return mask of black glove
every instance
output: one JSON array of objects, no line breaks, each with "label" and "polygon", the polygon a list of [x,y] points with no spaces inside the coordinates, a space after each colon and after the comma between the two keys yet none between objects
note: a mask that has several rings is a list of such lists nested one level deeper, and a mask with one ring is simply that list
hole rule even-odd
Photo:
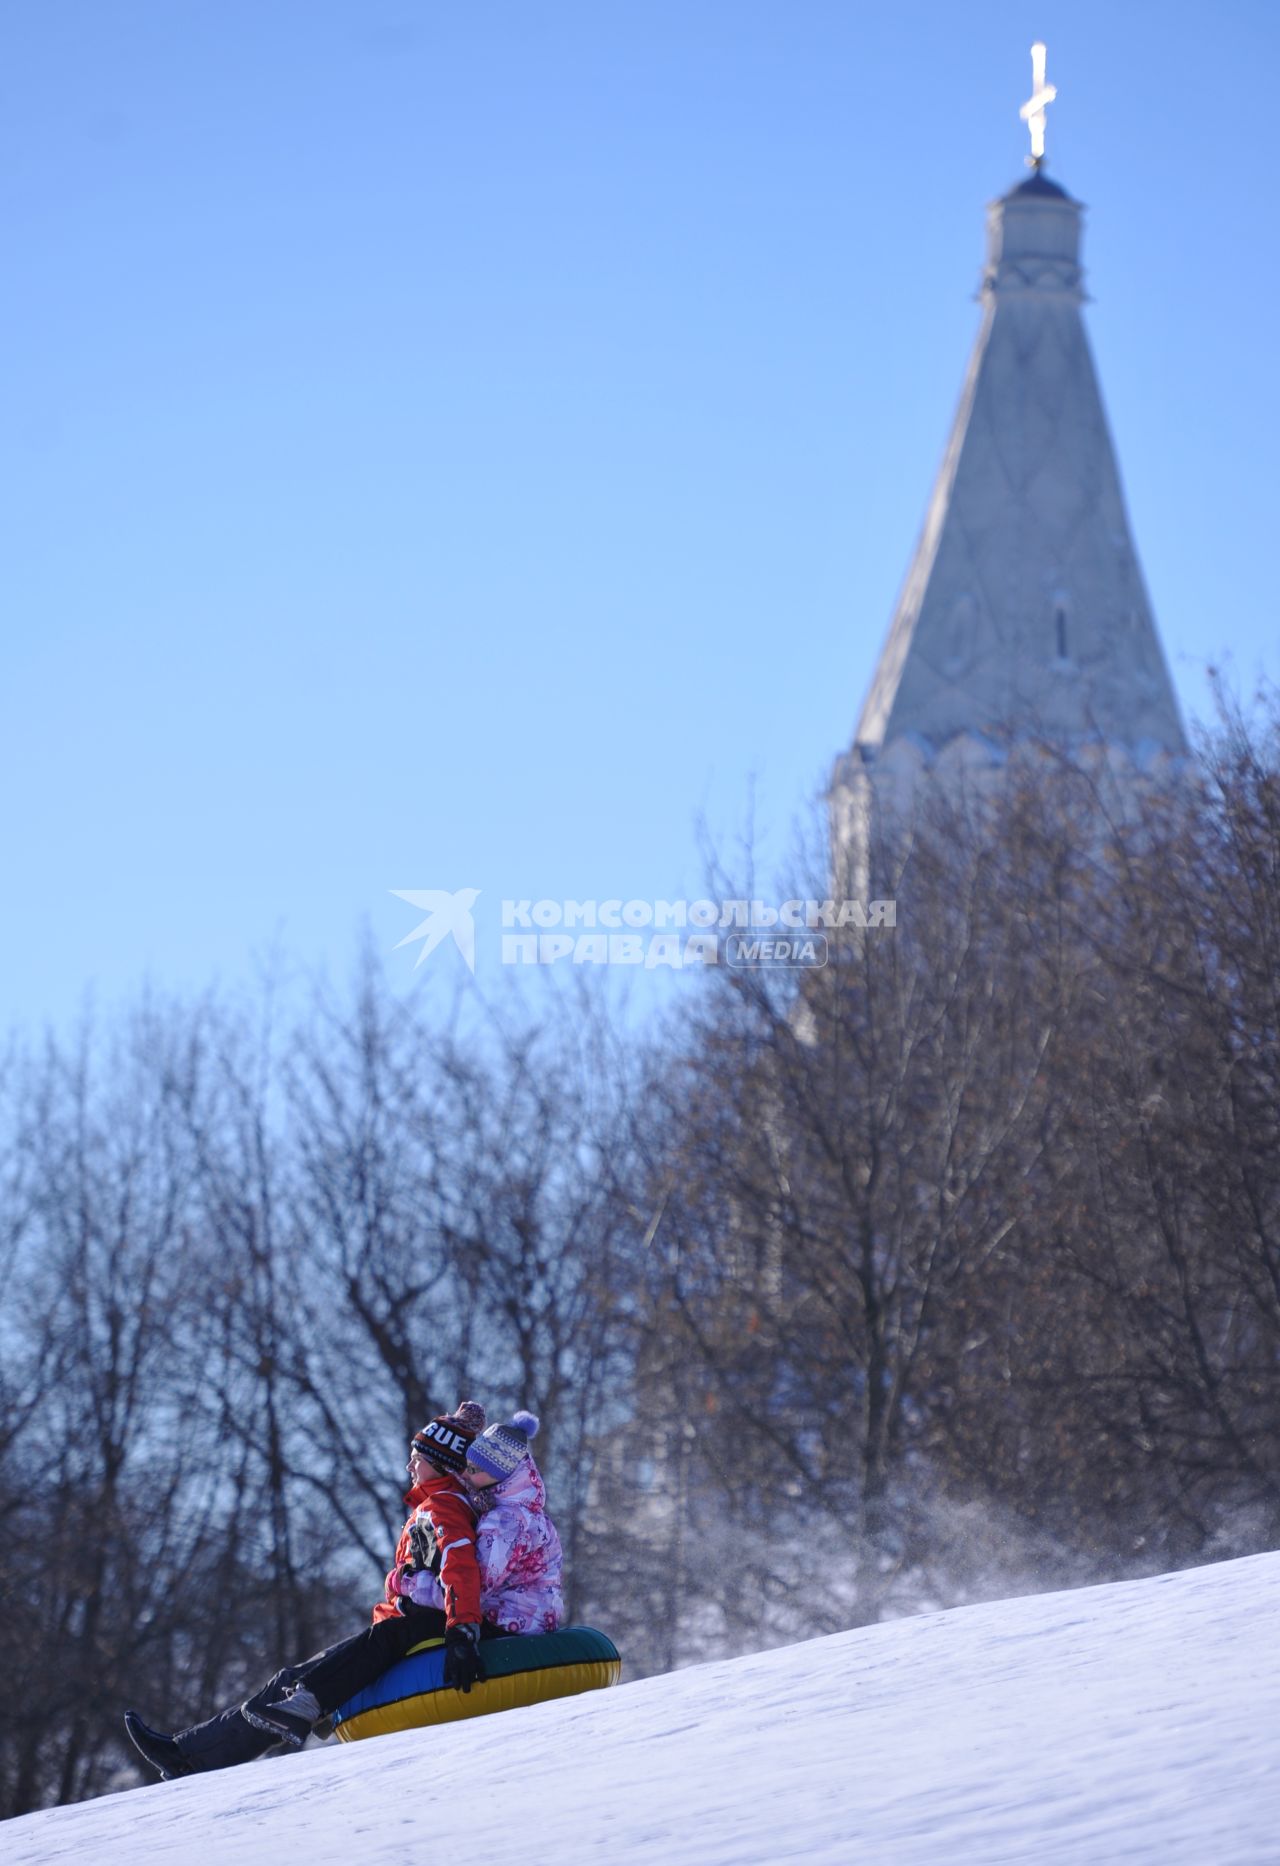
[{"label": "black glove", "polygon": [[468,1694],[473,1684],[484,1679],[485,1674],[480,1652],[480,1626],[475,1623],[461,1623],[449,1628],[445,1637],[444,1682],[446,1686]]},{"label": "black glove", "polygon": [[407,1566],[407,1572],[434,1571],[436,1564],[437,1543],[431,1525],[419,1518],[413,1521],[409,1529],[409,1539],[413,1559]]}]

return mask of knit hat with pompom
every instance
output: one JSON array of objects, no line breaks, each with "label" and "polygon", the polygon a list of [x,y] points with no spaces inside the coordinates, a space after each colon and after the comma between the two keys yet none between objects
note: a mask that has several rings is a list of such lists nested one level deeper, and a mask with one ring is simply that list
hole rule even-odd
[{"label": "knit hat with pompom", "polygon": [[453,1414],[441,1415],[427,1424],[414,1438],[412,1447],[442,1473],[460,1474],[465,1466],[472,1441],[485,1426],[485,1410],[478,1402],[466,1400],[460,1403]]},{"label": "knit hat with pompom", "polygon": [[530,1442],[539,1430],[539,1418],[526,1411],[518,1411],[506,1423],[492,1425],[473,1441],[467,1452],[467,1463],[501,1481],[511,1476],[529,1453]]}]

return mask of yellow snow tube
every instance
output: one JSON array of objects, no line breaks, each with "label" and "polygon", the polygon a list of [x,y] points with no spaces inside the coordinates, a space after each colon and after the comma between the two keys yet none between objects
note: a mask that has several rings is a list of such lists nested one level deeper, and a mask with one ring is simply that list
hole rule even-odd
[{"label": "yellow snow tube", "polygon": [[611,1640],[588,1627],[571,1627],[552,1634],[513,1636],[483,1641],[480,1650],[487,1676],[466,1694],[443,1685],[443,1639],[427,1640],[340,1708],[334,1717],[335,1734],[347,1741],[479,1716],[614,1685],[621,1676],[621,1660]]}]

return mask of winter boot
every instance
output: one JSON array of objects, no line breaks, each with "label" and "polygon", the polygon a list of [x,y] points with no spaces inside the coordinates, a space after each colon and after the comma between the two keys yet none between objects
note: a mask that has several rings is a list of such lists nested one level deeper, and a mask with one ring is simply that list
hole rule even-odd
[{"label": "winter boot", "polygon": [[241,1704],[241,1715],[254,1728],[293,1748],[301,1748],[322,1714],[320,1703],[305,1685],[296,1683],[283,1688],[270,1685]]},{"label": "winter boot", "polygon": [[168,1780],[191,1773],[190,1765],[173,1737],[153,1730],[143,1722],[136,1712],[130,1710],[125,1713],[124,1720],[127,1733],[134,1746],[149,1765],[157,1770],[162,1780]]}]

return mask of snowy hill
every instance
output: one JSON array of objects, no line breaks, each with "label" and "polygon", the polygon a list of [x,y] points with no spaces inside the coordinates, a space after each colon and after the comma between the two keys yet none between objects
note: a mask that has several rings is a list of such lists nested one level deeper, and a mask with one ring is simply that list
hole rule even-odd
[{"label": "snowy hill", "polygon": [[475,1722],[324,1749],[29,1816],[0,1830],[8,1865],[143,1866],[188,1860],[204,1866],[401,1866],[419,1860],[686,1862],[725,1866],[784,1860],[866,1866],[994,1866],[995,1862],[1157,1863],[1161,1866],[1274,1866],[1280,1849],[1280,1555],[1265,1555],[1149,1580],[983,1605],[875,1627]]}]

